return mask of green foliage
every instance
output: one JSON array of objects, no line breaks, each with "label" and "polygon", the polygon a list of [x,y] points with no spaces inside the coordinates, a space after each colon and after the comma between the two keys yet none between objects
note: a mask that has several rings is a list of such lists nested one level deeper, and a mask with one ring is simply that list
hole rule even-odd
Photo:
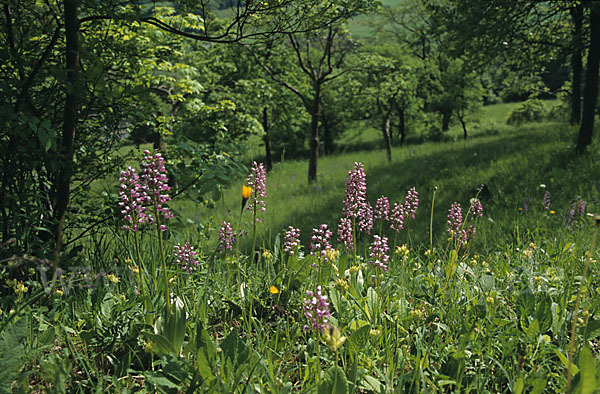
[{"label": "green foliage", "polygon": [[506,121],[510,125],[519,125],[523,123],[534,122],[542,122],[548,118],[548,114],[542,101],[537,99],[529,99],[521,104],[510,112]]}]

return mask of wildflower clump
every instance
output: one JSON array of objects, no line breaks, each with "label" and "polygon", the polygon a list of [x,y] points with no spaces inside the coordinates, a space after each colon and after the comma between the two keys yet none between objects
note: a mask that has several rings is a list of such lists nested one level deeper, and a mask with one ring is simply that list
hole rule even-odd
[{"label": "wildflower clump", "polygon": [[188,242],[183,245],[179,243],[173,247],[174,263],[181,266],[182,271],[186,271],[192,273],[194,269],[198,267],[199,263],[197,253],[192,246]]},{"label": "wildflower clump", "polygon": [[550,210],[551,204],[550,193],[549,191],[545,191],[543,198],[542,204],[545,210]]},{"label": "wildflower clump", "polygon": [[403,208],[406,215],[415,220],[415,216],[418,209],[419,204],[418,193],[414,187],[407,192],[405,199]]},{"label": "wildflower clump", "polygon": [[387,253],[388,253],[387,237],[381,237],[377,235],[372,236],[374,239],[369,249],[370,253],[369,258],[370,256],[369,263],[373,264],[377,268],[379,268],[387,272],[388,270],[389,257]]},{"label": "wildflower clump", "polygon": [[388,198],[384,196],[381,196],[376,202],[376,204],[374,212],[374,218],[375,220],[379,220],[388,221],[389,219],[389,213],[390,207]]},{"label": "wildflower clump", "polygon": [[[455,201],[450,207],[447,220],[448,229],[445,231],[450,234],[452,240],[458,243],[458,245],[468,242],[476,235],[476,228],[472,225],[465,229],[465,224],[463,220],[461,205]],[[483,214],[483,207],[479,199],[474,198],[469,202],[471,203],[468,215],[470,214],[472,219],[480,218]]]},{"label": "wildflower clump", "polygon": [[151,201],[143,184],[141,183],[138,175],[133,167],[128,167],[126,171],[121,171],[120,176],[119,206],[120,212],[127,224],[124,225],[124,229],[136,232],[141,224],[146,223],[150,221],[147,211],[147,206]]},{"label": "wildflower clump", "polygon": [[328,228],[327,224],[323,224],[318,228],[313,229],[310,246],[309,248],[310,254],[315,256],[321,261],[328,261],[327,253],[332,247],[330,240],[332,233]]},{"label": "wildflower clump", "polygon": [[300,244],[299,237],[300,239],[300,230],[293,227],[289,226],[287,231],[285,232],[284,239],[284,251],[287,252],[291,256],[293,256],[297,250]]},{"label": "wildflower clump", "polygon": [[[252,192],[251,202],[248,206],[248,210],[254,213],[254,219],[256,223],[260,223],[261,221],[257,216],[258,211],[266,212],[266,205],[265,200],[267,196],[266,181],[266,172],[263,163],[259,163],[253,162],[250,174],[247,179],[247,183]],[[243,188],[242,196],[244,198],[248,190]]]},{"label": "wildflower clump", "polygon": [[338,225],[337,236],[338,234],[338,242],[344,245],[345,250],[353,250],[354,246],[353,243],[352,222],[350,218],[342,217]]},{"label": "wildflower clump", "polygon": [[[171,200],[170,196],[165,193],[171,189],[167,184],[168,180],[166,175],[165,160],[159,152],[151,152],[145,149],[141,164],[141,173],[140,178],[146,192],[154,205],[155,211],[157,218],[150,217],[150,221],[159,220],[161,224],[167,219],[174,217],[165,203]],[[166,226],[162,224],[160,226],[161,231],[166,231]]]},{"label": "wildflower clump", "polygon": [[361,163],[355,161],[353,169],[349,171],[346,186],[344,199],[343,216],[350,218],[359,218],[362,210],[363,210],[366,203],[366,178],[363,166]]},{"label": "wildflower clump", "polygon": [[218,250],[222,250],[226,249],[233,252],[233,245],[235,242],[235,235],[230,223],[223,220],[219,233],[218,238]]},{"label": "wildflower clump", "polygon": [[448,228],[445,232],[449,233],[453,240],[462,242],[466,241],[466,233],[463,229],[463,220],[461,206],[459,203],[455,202],[451,205],[447,218],[447,224]]},{"label": "wildflower clump", "polygon": [[328,319],[331,315],[327,295],[322,294],[322,287],[317,285],[316,292],[308,290],[306,293],[306,297],[304,301],[304,314],[308,321],[310,323],[304,326],[304,331],[312,330],[316,332],[325,332],[325,328],[329,326]]}]

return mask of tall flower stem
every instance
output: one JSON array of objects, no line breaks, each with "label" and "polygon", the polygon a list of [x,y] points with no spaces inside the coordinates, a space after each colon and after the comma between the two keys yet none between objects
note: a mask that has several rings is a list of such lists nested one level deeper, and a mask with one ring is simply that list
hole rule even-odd
[{"label": "tall flower stem", "polygon": [[575,306],[573,313],[570,336],[569,355],[569,361],[567,371],[567,387],[566,392],[570,394],[571,390],[572,377],[571,368],[573,361],[573,356],[575,348],[577,323],[579,310],[584,283],[587,281],[587,276],[589,268],[596,246],[596,242],[600,226],[600,216],[598,215],[594,217],[595,223],[595,228],[592,240],[591,250],[587,253],[585,266],[584,267],[583,273],[576,299]]},{"label": "tall flower stem", "polygon": [[254,202],[253,217],[253,239],[251,252],[252,254],[252,258],[254,258],[255,249],[256,233],[256,226],[257,220],[256,222],[257,209],[257,205],[256,198]]},{"label": "tall flower stem", "polygon": [[430,248],[428,249],[432,250],[433,248],[433,221],[434,214],[435,198],[437,189],[437,185],[433,191],[432,203],[430,217],[430,227],[429,231],[430,239]]},{"label": "tall flower stem", "polygon": [[352,219],[352,231],[353,251],[353,257],[354,265],[356,265],[357,261],[357,255],[356,248],[357,250],[356,233],[355,229],[356,227],[356,219],[354,216]]},{"label": "tall flower stem", "polygon": [[160,218],[157,206],[158,202],[156,198],[154,198],[155,207],[154,211],[156,223],[157,232],[158,240],[159,252],[161,260],[161,265],[163,273],[164,287],[166,307],[167,316],[170,314],[170,298],[168,282],[166,262],[165,257],[163,244]]},{"label": "tall flower stem", "polygon": [[143,270],[143,265],[141,257],[140,249],[139,244],[139,239],[137,235],[137,231],[135,231],[134,234],[134,242],[136,254],[136,258],[138,267],[138,271],[140,286],[140,290],[142,295],[145,295],[143,280],[142,272]]}]

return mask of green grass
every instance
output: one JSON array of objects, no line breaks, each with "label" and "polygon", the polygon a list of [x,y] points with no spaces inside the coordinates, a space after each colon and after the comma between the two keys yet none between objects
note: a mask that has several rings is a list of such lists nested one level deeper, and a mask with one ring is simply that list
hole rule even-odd
[{"label": "green grass", "polygon": [[[422,207],[419,214],[422,219],[428,217],[433,188],[438,187],[434,226],[434,235],[442,239],[446,213],[451,203],[456,201],[465,206],[475,194],[474,190],[482,183],[486,184],[491,193],[486,203],[489,214],[485,216],[493,220],[514,214],[527,198],[539,204],[543,192],[538,185],[545,184],[556,202],[565,205],[577,195],[588,198],[595,196],[594,178],[584,171],[575,171],[577,167],[588,166],[589,158],[575,158],[572,145],[577,131],[563,124],[554,123],[530,124],[519,127],[508,127],[499,122],[511,107],[502,104],[499,108],[487,107],[490,117],[466,142],[459,138],[454,142],[411,145],[393,148],[393,163],[387,162],[384,151],[380,149],[322,157],[319,161],[319,180],[310,186],[307,181],[307,163],[303,161],[289,161],[275,164],[275,168],[268,176],[268,210],[259,229],[259,240],[268,244],[285,228],[290,225],[300,228],[306,243],[312,229],[323,223],[335,228],[341,215],[345,180],[355,161],[363,162],[367,174],[368,200],[374,205],[376,199],[383,195],[388,196],[391,202],[402,202],[406,191],[414,186],[421,195]],[[222,199],[213,208],[193,206],[183,201],[174,205],[182,216],[203,222],[213,216],[215,225],[225,221],[236,224],[238,220],[241,187],[245,179],[240,179],[233,189],[225,192]],[[429,225],[426,219],[411,228],[403,241],[423,242],[429,239]],[[251,221],[248,211],[243,213],[242,226],[248,229]]]},{"label": "green grass", "polygon": [[[214,252],[216,229],[203,225],[212,216],[214,225],[225,219],[238,228],[242,179],[212,208],[174,200],[174,216],[164,237],[167,280],[165,285],[156,229],[149,225],[140,232],[141,247],[138,260],[133,234],[124,231],[118,218],[65,254],[62,264],[68,273],[60,277],[54,290],[45,286],[54,270],[42,261],[23,259],[23,266],[0,270],[3,292],[0,301],[0,390],[7,392],[51,391],[232,392],[565,392],[570,383],[575,392],[595,389],[600,375],[597,365],[600,333],[600,289],[593,219],[579,215],[572,224],[566,222],[574,197],[587,201],[586,212],[598,212],[598,143],[586,155],[572,155],[577,130],[563,123],[532,123],[510,128],[502,123],[509,106],[486,107],[486,122],[466,141],[416,144],[394,148],[394,162],[388,163],[382,150],[360,151],[322,158],[319,163],[319,181],[308,185],[305,161],[281,161],[268,176],[267,213],[258,227],[258,255],[250,251],[251,223],[249,212],[244,212],[240,226],[250,233],[233,252]],[[395,252],[390,232],[388,272],[373,268],[368,250],[373,237],[360,235],[356,253],[349,252],[333,241],[340,254],[328,262],[309,255],[305,244],[312,228],[326,222],[334,230],[341,213],[346,177],[355,160],[365,164],[368,200],[373,203],[381,194],[399,202],[413,185],[420,194],[420,206],[415,219],[396,241],[408,247]],[[478,231],[466,245],[447,240],[446,217],[451,202],[461,202],[464,216],[476,186],[484,182],[490,194],[482,197],[484,216],[472,222]],[[319,285],[328,297],[331,331],[304,331],[307,292],[316,292]],[[200,265],[189,275],[173,262],[173,245],[190,241],[198,250]],[[302,229],[304,246],[292,256],[284,252],[280,234],[289,224]],[[433,188],[437,187],[433,223],[433,246],[428,239]],[[542,207],[543,192],[551,192],[551,211]],[[569,359],[573,378],[569,384]],[[141,277],[132,270],[141,266]]]}]

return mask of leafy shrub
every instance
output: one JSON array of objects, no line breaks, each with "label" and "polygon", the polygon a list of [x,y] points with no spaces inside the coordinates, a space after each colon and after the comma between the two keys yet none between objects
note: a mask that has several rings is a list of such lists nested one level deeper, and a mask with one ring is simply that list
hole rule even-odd
[{"label": "leafy shrub", "polygon": [[507,124],[512,125],[519,125],[523,123],[530,122],[540,122],[546,119],[548,115],[541,100],[535,99],[529,99],[517,107],[512,111],[508,114]]}]

